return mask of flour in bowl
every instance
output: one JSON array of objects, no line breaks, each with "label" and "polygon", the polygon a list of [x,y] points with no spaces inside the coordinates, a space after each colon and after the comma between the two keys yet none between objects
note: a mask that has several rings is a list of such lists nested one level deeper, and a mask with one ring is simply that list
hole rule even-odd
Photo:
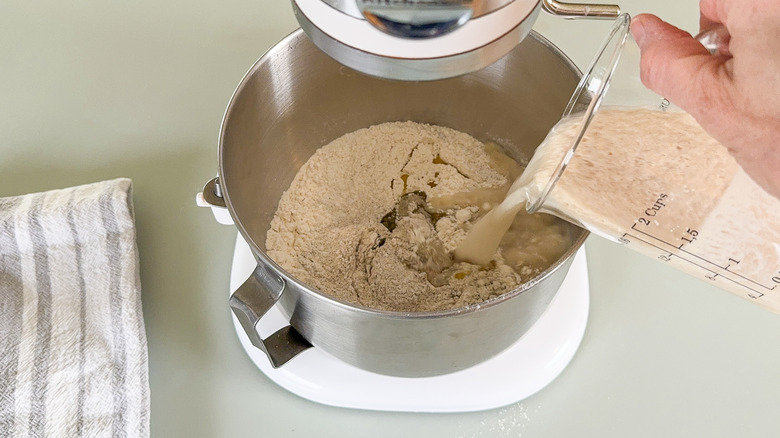
[{"label": "flour in bowl", "polygon": [[295,278],[329,296],[368,308],[404,312],[436,311],[460,308],[483,302],[514,289],[557,261],[571,244],[571,226],[553,216],[519,214],[499,248],[485,265],[454,261],[452,252],[476,220],[502,200],[512,182],[523,169],[493,144],[484,144],[466,134],[448,128],[409,122],[393,122],[373,126],[347,134],[322,147],[302,166],[288,190],[283,194],[267,235],[266,247],[268,255]]}]

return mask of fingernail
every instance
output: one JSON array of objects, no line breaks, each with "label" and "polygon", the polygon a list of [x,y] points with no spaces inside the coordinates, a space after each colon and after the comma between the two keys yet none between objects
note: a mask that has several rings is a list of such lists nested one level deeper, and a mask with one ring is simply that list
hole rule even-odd
[{"label": "fingernail", "polygon": [[633,18],[630,25],[630,29],[634,39],[641,48],[644,43],[646,36],[646,30],[641,15]]}]

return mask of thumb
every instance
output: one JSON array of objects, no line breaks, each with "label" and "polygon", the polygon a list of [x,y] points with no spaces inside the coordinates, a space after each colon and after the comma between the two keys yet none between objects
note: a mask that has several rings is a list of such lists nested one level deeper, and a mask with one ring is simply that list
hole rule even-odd
[{"label": "thumb", "polygon": [[635,17],[631,23],[632,34],[641,51],[641,59],[640,68],[642,81],[647,87],[668,99],[697,118],[707,118],[705,113],[711,108],[730,108],[728,95],[731,91],[731,77],[724,58],[711,55],[704,46],[689,34],[665,22],[653,15],[642,14]]}]

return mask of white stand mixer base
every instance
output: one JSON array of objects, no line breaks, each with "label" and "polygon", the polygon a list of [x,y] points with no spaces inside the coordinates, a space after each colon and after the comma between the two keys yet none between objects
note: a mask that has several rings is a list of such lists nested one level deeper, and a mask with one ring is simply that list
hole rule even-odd
[{"label": "white stand mixer base", "polygon": [[[570,362],[579,346],[585,330],[589,308],[589,291],[586,259],[584,249],[579,250],[561,287],[547,310],[523,337],[502,353],[480,364],[464,370],[446,375],[420,378],[405,378],[380,375],[356,368],[337,359],[315,347],[305,351],[280,368],[274,369],[263,352],[252,345],[235,317],[233,321],[240,342],[254,364],[268,377],[286,390],[312,401],[332,406],[373,410],[413,412],[461,412],[485,410],[505,406],[527,398],[552,382]],[[236,244],[230,282],[231,293],[247,279],[257,265],[248,244],[238,235]],[[288,323],[278,308],[274,306],[257,325],[260,336],[267,336]]]}]

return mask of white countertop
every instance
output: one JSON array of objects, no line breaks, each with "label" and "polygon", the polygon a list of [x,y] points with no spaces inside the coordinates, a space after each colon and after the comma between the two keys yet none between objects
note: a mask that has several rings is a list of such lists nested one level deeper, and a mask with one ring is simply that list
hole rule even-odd
[{"label": "white countertop", "polygon": [[[0,17],[0,197],[125,176],[134,180],[144,311],[149,345],[152,404],[151,428],[153,437],[324,436],[353,437],[497,437],[542,436],[612,437],[775,436],[780,428],[780,317],[626,249],[592,236],[587,243],[592,308],[584,339],[571,364],[550,385],[528,399],[500,409],[462,414],[417,414],[374,412],[321,406],[288,393],[261,374],[244,353],[234,331],[226,298],[236,229],[218,225],[208,210],[194,207],[193,196],[217,170],[217,134],[224,108],[243,74],[262,53],[298,26],[286,0],[189,2],[139,0],[134,2],[84,0],[76,2],[5,0]],[[583,68],[610,26],[607,22],[561,20],[542,14],[535,27]],[[688,31],[697,32],[698,19],[696,0],[623,0],[623,9],[631,13],[654,12]]]}]

